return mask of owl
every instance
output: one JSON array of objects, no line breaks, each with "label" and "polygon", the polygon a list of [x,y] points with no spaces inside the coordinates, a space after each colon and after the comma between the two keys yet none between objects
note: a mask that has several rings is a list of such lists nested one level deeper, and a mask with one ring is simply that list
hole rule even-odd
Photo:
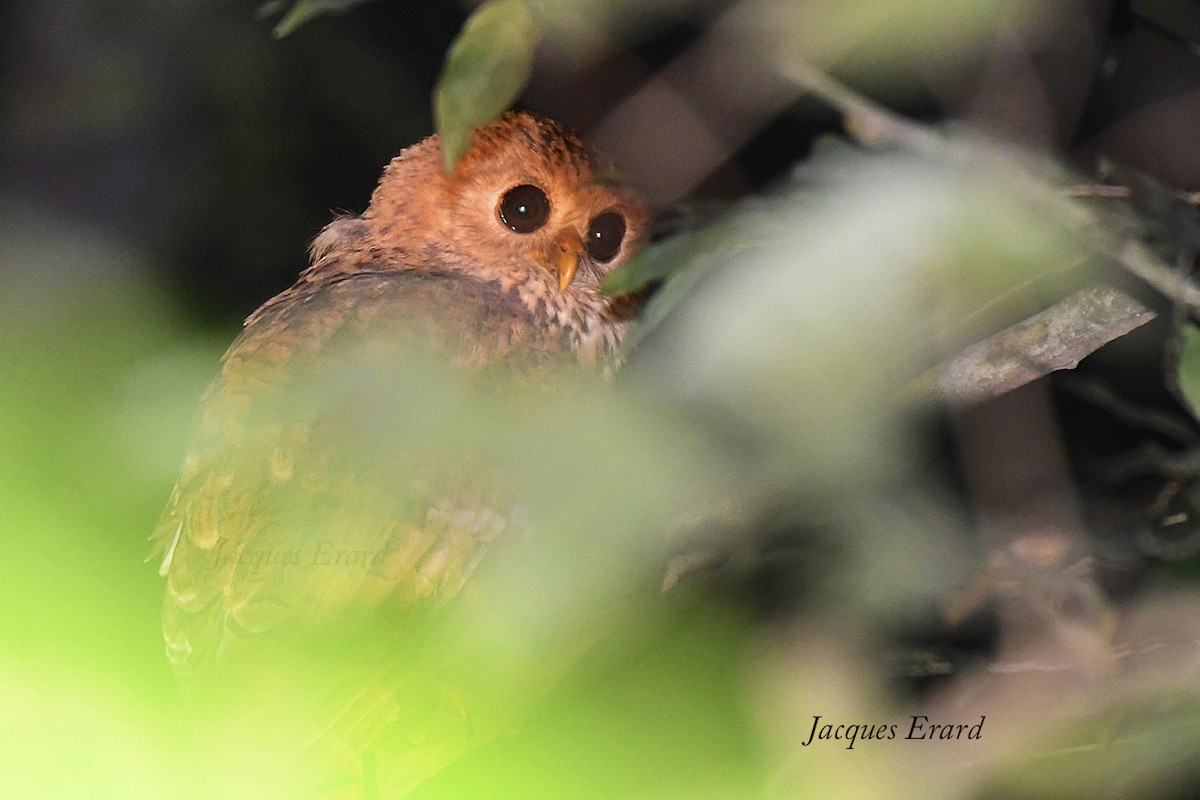
[{"label": "owl", "polygon": [[335,219],[312,242],[309,265],[293,286],[269,300],[249,317],[203,400],[199,432],[153,538],[166,582],[163,628],[169,660],[183,676],[207,676],[240,649],[280,632],[304,630],[313,621],[397,615],[454,601],[485,554],[513,528],[510,510],[487,496],[487,466],[457,462],[378,441],[389,420],[407,413],[401,364],[409,352],[420,351],[462,373],[501,373],[533,386],[559,368],[610,373],[635,309],[630,301],[601,294],[601,280],[637,252],[646,230],[649,209],[635,195],[622,188],[574,134],[537,114],[512,112],[479,129],[453,173],[446,174],[438,135],[409,147],[387,165],[364,213]]}]

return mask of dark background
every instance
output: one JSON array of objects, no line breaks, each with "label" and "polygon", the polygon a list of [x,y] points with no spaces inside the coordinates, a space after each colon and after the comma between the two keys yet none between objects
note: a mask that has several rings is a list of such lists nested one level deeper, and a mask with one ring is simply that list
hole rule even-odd
[{"label": "dark background", "polygon": [[[444,55],[467,13],[456,2],[369,2],[342,16],[317,18],[283,41],[271,37],[273,21],[257,17],[255,3],[53,2],[8,2],[0,12],[0,188],[25,211],[73,219],[132,246],[161,277],[186,317],[203,324],[236,319],[281,288],[303,267],[305,245],[336,209],[361,210],[383,165],[401,148],[431,132],[430,96]],[[1200,60],[1190,48],[1200,36],[1200,10],[1195,3],[1067,3],[1060,28],[1033,45],[1029,60],[1007,73],[1004,64],[979,62],[932,82],[937,90],[886,94],[880,98],[925,119],[959,114],[1001,134],[1059,148],[1088,170],[1101,153],[1146,169],[1177,188],[1200,189]],[[706,2],[687,7],[639,33],[620,50],[548,84],[538,73],[525,102],[587,132],[615,105],[689,46],[725,6]],[[696,190],[699,197],[729,198],[768,184],[805,153],[816,133],[837,127],[835,115],[803,99],[780,112]],[[1036,131],[1017,112],[1044,105],[1053,125]]]}]

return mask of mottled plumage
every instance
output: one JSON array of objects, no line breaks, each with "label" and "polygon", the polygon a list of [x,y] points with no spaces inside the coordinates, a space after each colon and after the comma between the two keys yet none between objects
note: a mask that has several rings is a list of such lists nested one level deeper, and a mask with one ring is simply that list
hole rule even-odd
[{"label": "mottled plumage", "polygon": [[[485,469],[400,452],[378,437],[372,425],[405,407],[390,394],[403,385],[403,355],[427,347],[465,372],[500,370],[535,382],[553,366],[566,362],[592,369],[610,366],[631,312],[628,303],[599,295],[599,281],[638,247],[648,212],[637,199],[607,182],[580,141],[549,120],[515,112],[480,130],[452,176],[445,176],[436,135],[406,150],[388,165],[363,215],[337,218],[314,240],[311,265],[292,286],[251,314],[203,402],[199,433],[153,539],[163,555],[164,629],[170,659],[182,673],[202,673],[260,634],[377,612],[397,613],[454,599],[490,543],[510,527],[507,507],[492,508]],[[539,191],[549,204],[538,208]]]}]

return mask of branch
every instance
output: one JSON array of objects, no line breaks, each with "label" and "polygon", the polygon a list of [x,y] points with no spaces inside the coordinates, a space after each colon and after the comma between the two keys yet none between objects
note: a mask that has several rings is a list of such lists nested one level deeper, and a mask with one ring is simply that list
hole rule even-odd
[{"label": "branch", "polygon": [[840,111],[844,116],[844,126],[851,137],[863,144],[876,147],[882,144],[895,143],[920,154],[943,157],[952,154],[961,157],[961,149],[955,147],[952,140],[931,127],[909,121],[865,97],[803,59],[793,58],[786,62],[780,60],[777,65],[781,75]]},{"label": "branch", "polygon": [[939,392],[950,401],[965,404],[977,402],[1001,395],[1056,370],[1073,368],[1085,357],[1101,347],[1153,319],[1156,314],[1125,293],[1105,286],[1098,286],[1079,291],[1037,314],[961,351],[943,367],[935,383]]}]

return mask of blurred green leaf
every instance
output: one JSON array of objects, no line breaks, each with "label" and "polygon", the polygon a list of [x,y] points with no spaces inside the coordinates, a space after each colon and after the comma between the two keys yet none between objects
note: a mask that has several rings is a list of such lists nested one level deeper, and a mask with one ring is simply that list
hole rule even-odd
[{"label": "blurred green leaf", "polygon": [[8,789],[22,796],[171,797],[183,770],[174,748],[180,720],[176,687],[163,657],[160,616],[162,585],[153,566],[145,564],[147,533],[170,490],[195,413],[196,397],[213,373],[220,347],[191,337],[138,266],[138,259],[113,241],[16,203],[0,207],[0,230],[9,246],[0,257],[0,352],[4,353],[4,378],[0,386],[0,574],[0,678],[6,711],[0,743],[0,764]]},{"label": "blurred green leaf", "polygon": [[606,295],[617,295],[640,291],[656,281],[660,281],[686,268],[694,256],[706,249],[701,234],[688,232],[648,246],[626,264],[604,277],[601,288]]},{"label": "blurred green leaf", "polygon": [[815,0],[803,3],[772,0],[754,5],[748,35],[787,71],[790,59],[799,56],[820,66],[831,67],[873,83],[922,82],[923,70],[946,68],[978,56],[979,51],[991,46],[998,26],[1019,34],[1046,23],[1047,7],[1027,0],[999,4],[976,0],[866,0],[855,4],[855,14],[845,14],[845,5],[835,0]]},{"label": "blurred green leaf", "polygon": [[[169,317],[163,300],[140,279],[129,256],[103,240],[33,217],[19,220],[0,219],[0,228],[11,245],[0,261],[0,299],[6,324],[0,327],[0,352],[5,353],[5,376],[0,393],[0,530],[24,532],[0,540],[0,626],[7,655],[47,660],[91,678],[107,673],[162,681],[161,644],[156,640],[158,580],[142,563],[148,548],[145,539],[178,467],[195,408],[195,397],[212,373],[217,351],[185,341],[179,325]],[[127,643],[119,649],[110,646],[115,635]]]},{"label": "blurred green leaf", "polygon": [[531,72],[535,50],[541,35],[528,5],[522,0],[488,0],[472,14],[448,52],[434,95],[434,111],[437,131],[441,134],[445,168],[450,174],[467,147],[474,128],[488,123],[512,105],[527,83]]},{"label": "blurred green leaf", "polygon": [[1111,799],[1190,796],[1181,789],[1200,779],[1200,768],[1196,756],[1200,738],[1200,697],[1194,689],[1130,687],[1126,684],[1115,689],[1119,699],[1114,708],[1082,713],[1052,733],[1039,735],[1023,745],[1022,754],[995,775],[979,796],[988,800],[1016,797],[1054,798],[1058,800],[1086,800],[1100,796]]},{"label": "blurred green leaf", "polygon": [[1178,355],[1174,368],[1175,374],[1173,383],[1181,400],[1195,419],[1200,419],[1200,328],[1193,324],[1183,325],[1178,334]]},{"label": "blurred green leaf", "polygon": [[896,400],[900,385],[939,359],[1060,299],[1065,284],[1079,277],[1055,266],[1086,261],[1082,233],[1068,229],[1050,209],[1065,201],[1052,185],[1005,162],[960,166],[896,154],[872,154],[845,148],[807,164],[794,182],[770,200],[747,204],[714,228],[710,257],[695,258],[684,274],[693,287],[687,292],[659,292],[646,311],[651,321],[663,319],[653,347],[649,340],[637,374],[663,386],[668,395],[731,413],[742,433],[761,445],[762,466],[768,474],[781,470],[809,489],[826,485],[841,489],[876,479],[898,462],[884,455],[902,434],[905,409]]},{"label": "blurred green leaf", "polygon": [[[315,17],[326,15],[342,14],[357,6],[372,0],[299,0],[293,4],[273,30],[273,34],[279,38],[284,38]],[[261,5],[258,12],[261,18],[273,15],[287,5],[287,0],[272,0]]]},{"label": "blurred green leaf", "polygon": [[758,797],[767,766],[745,703],[749,666],[743,658],[751,628],[742,616],[718,604],[677,596],[647,599],[581,662],[573,666],[533,709],[525,726],[462,760],[420,788],[415,796],[425,800],[476,797],[501,798]]},{"label": "blurred green leaf", "polygon": [[73,797],[111,798],[152,797],[164,799],[188,797],[168,757],[171,747],[164,743],[163,733],[170,730],[170,721],[158,718],[152,726],[141,711],[103,685],[83,686],[47,671],[22,672],[0,662],[0,694],[3,698],[4,716],[0,724],[0,770],[7,795],[34,798]]},{"label": "blurred green leaf", "polygon": [[[221,393],[209,393],[210,405],[239,436],[201,449],[195,463],[237,475],[237,490],[253,498],[254,540],[235,556],[210,552],[191,559],[186,543],[174,551],[174,563],[192,565],[192,574],[213,575],[217,559],[236,558],[243,577],[263,581],[262,599],[239,610],[239,629],[205,649],[200,634],[189,641],[194,659],[220,646],[219,679],[223,691],[203,707],[218,719],[249,717],[255,721],[253,740],[284,752],[303,750],[303,774],[290,776],[301,787],[330,778],[356,780],[359,756],[371,757],[382,796],[396,796],[517,725],[542,694],[589,645],[622,625],[633,597],[653,604],[669,548],[668,533],[674,521],[724,491],[724,467],[694,429],[637,396],[605,390],[577,370],[537,372],[536,380],[485,370],[465,374],[442,352],[427,353],[405,334],[412,322],[397,315],[358,333],[346,330],[315,352],[290,362],[286,390],[258,395],[243,414],[219,403]],[[337,605],[371,577],[367,559],[338,564],[314,557],[322,548],[377,554],[397,526],[426,524],[430,497],[451,496],[453,513],[491,512],[508,520],[505,536],[491,543],[462,594],[448,609],[391,609],[375,618],[368,610]],[[256,466],[279,460],[281,434],[293,420],[313,421],[303,448],[286,452],[288,480],[264,483]],[[594,709],[579,734],[581,755],[604,729],[605,709]],[[199,609],[190,629],[205,632],[216,608]],[[263,565],[274,553],[292,556]],[[422,541],[416,532],[403,546]]]},{"label": "blurred green leaf", "polygon": [[773,219],[770,214],[756,213],[763,206],[759,200],[744,201],[735,213],[708,227],[680,234],[649,246],[623,267],[606,277],[601,289],[608,294],[635,293],[661,280],[661,285],[643,310],[638,323],[622,343],[625,350],[630,353],[667,318],[678,304],[688,297],[694,288],[710,271],[737,260],[740,254],[752,249],[754,245],[771,239]]}]

